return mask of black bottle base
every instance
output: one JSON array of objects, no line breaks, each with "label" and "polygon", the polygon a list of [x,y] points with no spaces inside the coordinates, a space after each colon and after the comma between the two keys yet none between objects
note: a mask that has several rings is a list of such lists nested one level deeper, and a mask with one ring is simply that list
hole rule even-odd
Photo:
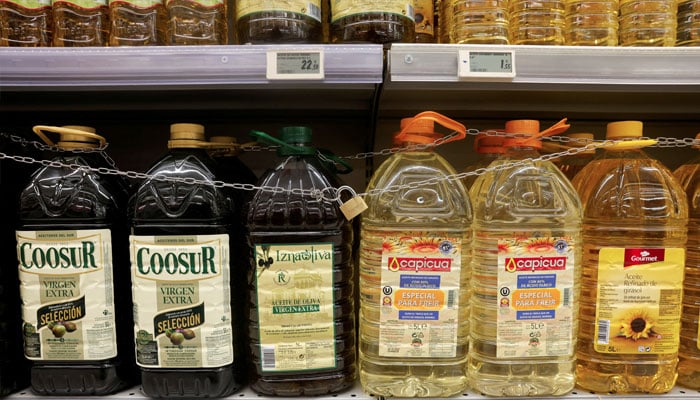
[{"label": "black bottle base", "polygon": [[113,364],[91,365],[78,365],[57,364],[53,365],[36,365],[31,368],[31,387],[34,392],[41,395],[62,396],[97,395],[103,395],[110,394],[123,389],[135,383],[123,380],[118,374],[117,367]]},{"label": "black bottle base", "polygon": [[197,398],[226,397],[241,389],[242,383],[240,377],[236,376],[231,366],[211,369],[143,369],[141,373],[143,393],[152,398]]}]

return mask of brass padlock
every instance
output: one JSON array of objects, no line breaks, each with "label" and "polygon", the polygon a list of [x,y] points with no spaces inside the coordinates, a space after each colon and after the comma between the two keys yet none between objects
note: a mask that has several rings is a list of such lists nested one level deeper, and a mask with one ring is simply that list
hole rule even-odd
[{"label": "brass padlock", "polygon": [[[347,186],[341,186],[337,192],[338,200],[340,203],[340,209],[348,221],[351,220],[358,215],[368,208],[368,207],[364,200],[359,196],[356,193],[351,187]],[[352,196],[349,200],[344,203],[340,200],[340,195],[343,190],[346,190],[350,192]]]}]

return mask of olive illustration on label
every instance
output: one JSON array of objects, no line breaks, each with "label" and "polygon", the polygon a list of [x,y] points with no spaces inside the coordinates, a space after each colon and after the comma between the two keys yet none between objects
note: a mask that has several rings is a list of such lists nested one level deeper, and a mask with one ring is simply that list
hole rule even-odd
[{"label": "olive illustration on label", "polygon": [[185,339],[183,333],[179,332],[175,332],[171,333],[170,338],[171,343],[174,345],[179,345],[183,343]]},{"label": "olive illustration on label", "polygon": [[63,337],[67,331],[66,327],[64,325],[60,324],[55,324],[51,330],[54,336],[58,338]]},{"label": "olive illustration on label", "polygon": [[67,332],[73,332],[77,329],[77,325],[73,322],[68,321],[68,322],[63,323]]},{"label": "olive illustration on label", "polygon": [[195,336],[195,332],[191,329],[185,329],[181,331],[185,339],[189,340],[194,338]]},{"label": "olive illustration on label", "polygon": [[196,337],[195,332],[191,329],[183,329],[177,328],[179,329],[166,329],[165,334],[170,340],[173,345],[180,345],[186,340],[190,340]]}]

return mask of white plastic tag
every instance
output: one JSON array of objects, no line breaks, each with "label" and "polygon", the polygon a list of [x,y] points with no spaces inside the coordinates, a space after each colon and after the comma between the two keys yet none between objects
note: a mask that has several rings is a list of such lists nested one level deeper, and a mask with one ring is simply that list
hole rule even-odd
[{"label": "white plastic tag", "polygon": [[511,80],[516,77],[515,56],[514,51],[510,50],[489,51],[483,50],[476,51],[472,50],[460,50],[458,58],[458,78],[466,80]]}]

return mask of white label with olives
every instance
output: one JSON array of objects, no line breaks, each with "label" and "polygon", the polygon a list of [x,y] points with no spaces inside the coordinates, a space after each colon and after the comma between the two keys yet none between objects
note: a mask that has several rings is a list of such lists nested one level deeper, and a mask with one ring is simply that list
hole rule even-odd
[{"label": "white label with olives", "polygon": [[23,324],[24,349],[26,357],[32,360],[104,360],[117,356],[111,237],[111,232],[107,229],[83,230],[16,231]]},{"label": "white label with olives", "polygon": [[229,235],[162,236],[130,236],[130,245],[137,365],[150,368],[185,368],[218,367],[231,364],[234,358],[230,284]]}]

